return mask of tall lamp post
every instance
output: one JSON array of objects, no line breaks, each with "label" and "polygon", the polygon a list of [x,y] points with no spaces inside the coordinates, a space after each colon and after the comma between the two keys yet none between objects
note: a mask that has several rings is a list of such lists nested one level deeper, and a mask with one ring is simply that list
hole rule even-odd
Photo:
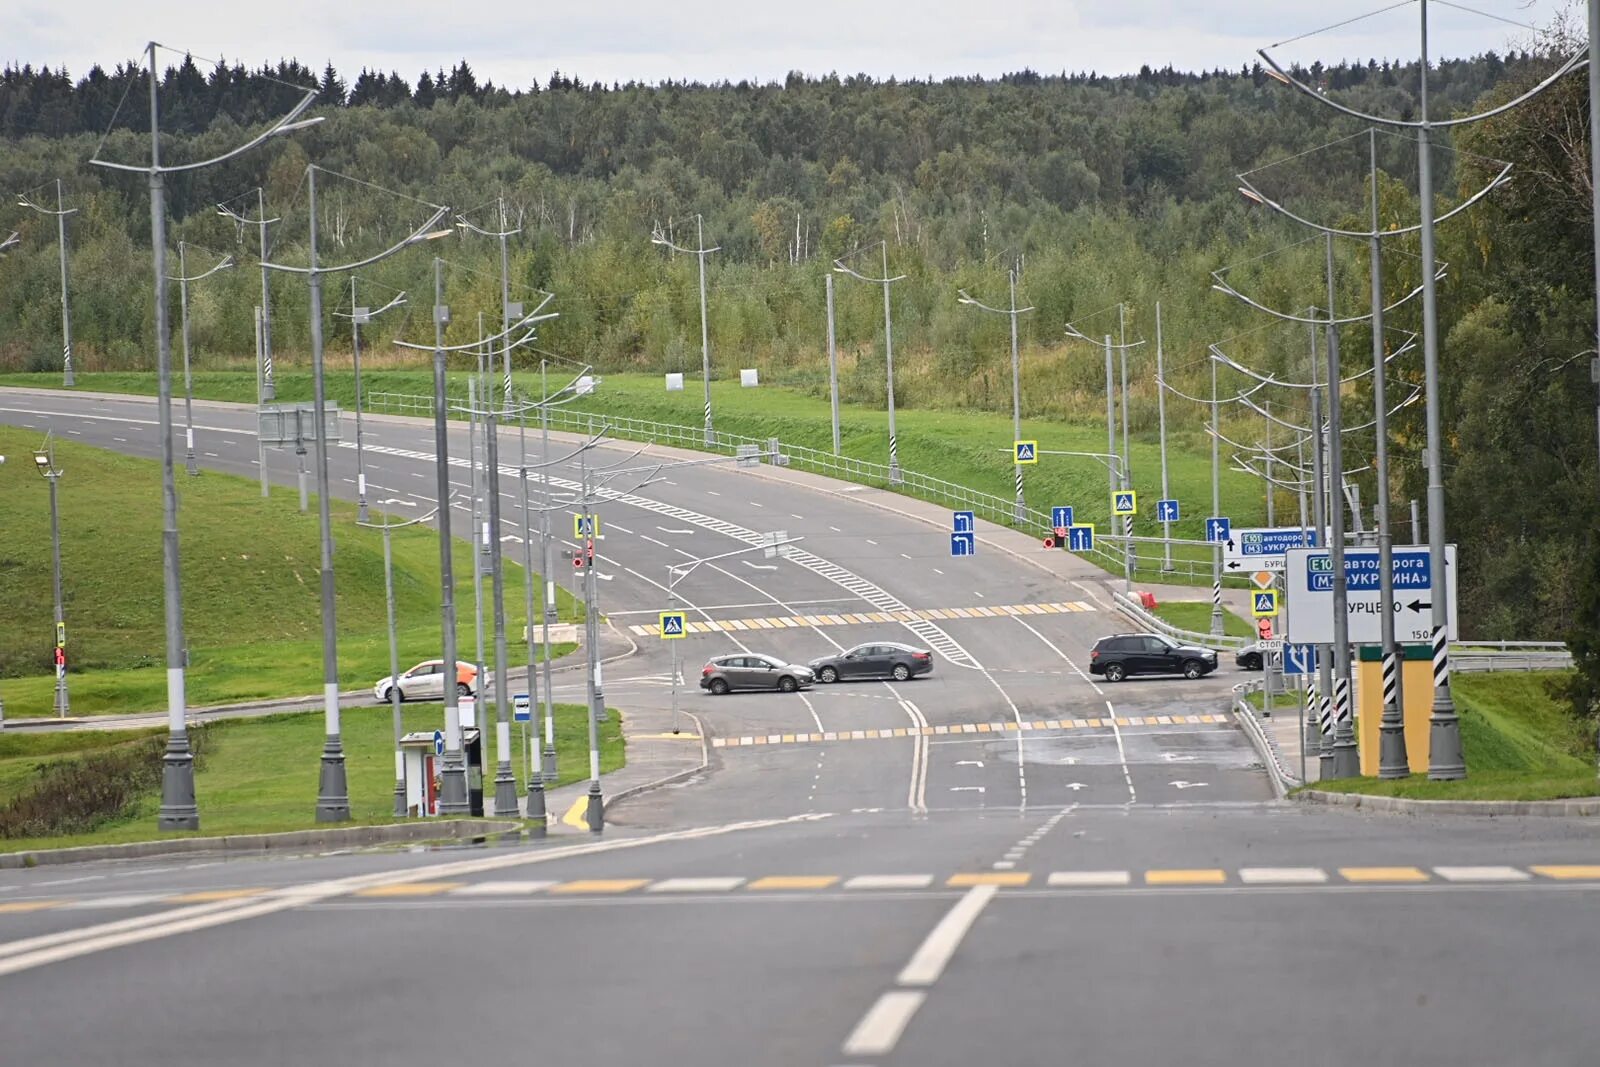
[{"label": "tall lamp post", "polygon": [[306,275],[309,284],[313,382],[313,406],[320,543],[320,607],[322,619],[325,740],[321,758],[315,817],[318,822],[346,821],[351,816],[341,732],[338,681],[336,604],[333,556],[322,319],[323,274],[357,270],[381,261],[417,242],[450,235],[454,231],[433,229],[447,214],[449,208],[432,204],[433,215],[398,243],[377,254],[353,263],[324,268],[318,260],[318,218],[316,188],[317,165],[306,167],[309,223],[309,266],[302,268],[270,263],[269,268]]},{"label": "tall lamp post", "polygon": [[34,452],[34,461],[39,472],[49,483],[53,571],[54,629],[55,639],[54,664],[56,677],[54,710],[58,717],[67,717],[71,713],[66,675],[65,645],[66,641],[63,607],[62,571],[58,503],[58,483],[64,472],[54,464],[53,440],[47,435],[45,447]]},{"label": "tall lamp post", "polygon": [[163,482],[163,559],[169,737],[163,760],[163,786],[157,826],[164,830],[197,830],[200,824],[195,795],[192,752],[187,734],[185,677],[187,654],[182,615],[177,519],[178,505],[174,467],[171,406],[172,393],[170,337],[166,286],[165,175],[201,169],[233,158],[273,137],[318,122],[320,118],[298,121],[316,97],[317,89],[301,89],[302,97],[288,113],[256,137],[222,155],[189,164],[162,167],[160,151],[156,41],[146,47],[149,60],[150,160],[144,167],[91,158],[92,165],[148,175],[151,203],[155,328],[158,362],[158,421],[162,444]]},{"label": "tall lamp post", "polygon": [[234,263],[231,256],[225,256],[214,266],[201,274],[191,277],[187,275],[186,260],[186,242],[180,241],[178,245],[180,276],[167,280],[177,280],[180,285],[180,329],[182,345],[185,404],[185,427],[186,471],[191,476],[198,475],[194,445],[194,430],[192,414],[192,388],[190,336],[188,306],[188,285],[218,272],[232,267]]},{"label": "tall lamp post", "polygon": [[75,213],[77,209],[65,209],[62,183],[59,178],[54,181],[56,191],[57,207],[53,210],[41,206],[26,194],[18,194],[18,204],[44,215],[55,217],[57,221],[61,287],[61,321],[63,352],[63,384],[67,387],[75,386],[75,377],[73,364],[69,290],[69,270],[66,222],[68,215]]},{"label": "tall lamp post", "polygon": [[697,248],[691,249],[678,246],[657,226],[651,237],[652,243],[665,246],[675,252],[682,252],[695,255],[698,261],[700,315],[702,339],[702,372],[704,395],[704,417],[705,445],[709,448],[714,447],[716,440],[714,432],[710,382],[709,343],[706,290],[705,257],[720,250],[720,246],[705,247],[703,241],[703,217],[697,214]]},{"label": "tall lamp post", "polygon": [[[959,303],[976,307],[984,311],[1007,315],[1010,321],[1011,359],[1014,440],[1021,440],[1020,417],[1020,368],[1017,321],[1018,315],[1034,310],[1032,306],[1018,308],[1016,301],[1016,270],[1011,268],[1008,273],[1010,299],[1008,308],[991,307],[973,298],[963,289],[958,289]],[[1021,464],[1013,464],[1015,484],[1014,518],[1019,524],[1026,520],[1023,468]]]},{"label": "tall lamp post", "polygon": [[357,276],[351,275],[351,311],[348,316],[351,320],[356,421],[357,483],[358,491],[358,523],[366,523],[369,517],[363,447],[363,410],[361,383],[360,342],[360,327],[369,323],[380,314],[406,303],[406,293],[402,290],[386,304],[376,309],[357,304]]},{"label": "tall lamp post", "polygon": [[261,264],[261,323],[258,355],[262,383],[260,391],[262,401],[275,400],[275,379],[271,343],[269,269],[266,264],[269,249],[268,226],[281,220],[267,217],[264,205],[264,189],[258,186],[255,190],[258,209],[258,218],[251,220],[230,209],[225,202],[217,205],[218,213],[233,220],[240,226],[253,225],[258,227],[259,257]]},{"label": "tall lamp post", "polygon": [[[391,672],[390,677],[389,700],[391,706],[396,776],[393,813],[397,818],[407,815],[404,757],[401,741],[403,734],[398,646],[396,623],[396,605],[393,581],[392,554],[392,530],[428,523],[442,508],[436,507],[433,511],[413,519],[399,522],[370,523],[365,520],[358,520],[359,525],[381,529],[383,540],[387,623]],[[386,499],[383,504],[408,504],[411,502],[395,499]]]},{"label": "tall lamp post", "polygon": [[890,296],[890,287],[894,282],[905,279],[906,275],[889,276],[887,259],[887,244],[884,240],[881,244],[883,268],[883,277],[874,278],[863,275],[845,265],[842,259],[834,260],[834,270],[871,284],[882,284],[883,290],[885,328],[886,388],[889,443],[889,484],[898,486],[902,480],[897,451],[897,440],[895,420],[895,400],[892,343],[892,326]]},{"label": "tall lamp post", "polygon": [[[1535,97],[1574,70],[1587,58],[1587,50],[1576,52],[1552,74],[1526,92],[1484,112],[1434,122],[1429,115],[1428,68],[1428,0],[1419,0],[1420,31],[1418,120],[1377,117],[1351,108],[1283,70],[1264,48],[1257,51],[1275,77],[1317,101],[1364,122],[1415,131],[1418,148],[1418,193],[1422,266],[1424,370],[1426,389],[1426,447],[1429,553],[1434,561],[1444,560],[1446,538],[1443,475],[1443,439],[1439,385],[1439,331],[1435,267],[1435,216],[1431,142],[1434,129],[1467,125],[1510,110]],[[1432,591],[1432,647],[1434,692],[1430,724],[1429,779],[1453,780],[1466,777],[1459,720],[1450,686],[1448,656],[1449,589],[1442,580]],[[1600,17],[1591,13],[1591,23]]]}]

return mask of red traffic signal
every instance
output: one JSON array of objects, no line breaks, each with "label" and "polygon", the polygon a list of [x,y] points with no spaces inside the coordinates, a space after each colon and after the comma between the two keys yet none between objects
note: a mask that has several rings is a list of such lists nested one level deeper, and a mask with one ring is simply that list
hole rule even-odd
[{"label": "red traffic signal", "polygon": [[584,565],[584,560],[582,556],[574,556],[573,561],[572,560],[575,569],[582,569]]},{"label": "red traffic signal", "polygon": [[1043,547],[1046,549],[1054,549],[1056,546],[1055,538],[1046,536],[1043,540]]},{"label": "red traffic signal", "polygon": [[1257,622],[1259,639],[1268,640],[1273,639],[1274,633],[1273,620],[1270,618],[1262,618]]},{"label": "red traffic signal", "polygon": [[54,662],[57,667],[64,667],[66,662],[65,651],[63,647],[57,646],[54,653]]}]

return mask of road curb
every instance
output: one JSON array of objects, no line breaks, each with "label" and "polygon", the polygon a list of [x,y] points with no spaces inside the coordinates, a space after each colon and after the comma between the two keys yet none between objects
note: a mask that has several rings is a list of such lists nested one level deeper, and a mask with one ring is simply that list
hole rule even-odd
[{"label": "road curb", "polygon": [[696,766],[679,771],[655,780],[626,788],[617,792],[604,801],[604,809],[608,811],[614,805],[622,801],[686,779],[705,770],[709,765],[709,741],[702,722],[696,715],[686,710],[679,712],[693,721],[700,740],[701,754],[701,762]]},{"label": "road curb", "polygon": [[205,852],[254,853],[439,840],[461,840],[483,836],[522,832],[522,822],[475,819],[425,820],[392,825],[344,827],[276,833],[166,839],[140,842],[23,851],[0,854],[0,870],[107,860],[134,859]]},{"label": "road curb", "polygon": [[1600,816],[1600,797],[1578,798],[1542,801],[1492,801],[1432,800],[1329,792],[1307,788],[1291,795],[1293,799],[1307,803],[1400,814],[1424,815],[1536,816],[1553,817],[1583,817]]}]

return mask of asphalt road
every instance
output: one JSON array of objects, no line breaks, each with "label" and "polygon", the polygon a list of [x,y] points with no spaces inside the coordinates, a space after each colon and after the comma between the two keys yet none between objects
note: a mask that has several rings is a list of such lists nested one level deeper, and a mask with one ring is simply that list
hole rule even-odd
[{"label": "asphalt road", "polygon": [[[708,564],[678,585],[695,621],[745,620],[746,629],[692,635],[680,644],[691,683],[703,657],[744,647],[799,659],[875,637],[929,643],[940,655],[932,678],[820,686],[800,695],[683,696],[718,744],[701,779],[620,803],[602,840],[260,859],[190,858],[3,872],[0,886],[0,1060],[22,1063],[421,1063],[484,1055],[602,1064],[1245,1063],[1571,1064],[1591,1062],[1597,1027],[1587,978],[1600,938],[1584,921],[1600,887],[1600,843],[1581,820],[1383,818],[1276,803],[1244,737],[1214,715],[1232,678],[1102,684],[1085,673],[1091,640],[1126,624],[1107,613],[1096,573],[1055,577],[998,552],[952,561],[939,526],[833,487],[704,465],[603,504],[602,605],[619,631],[654,619],[669,563],[743,547],[764,530],[804,536],[801,558]],[[138,454],[155,454],[151,403],[0,392],[0,418]],[[431,438],[415,423],[369,422],[371,496],[431,506]],[[254,477],[249,412],[197,406],[201,464]],[[610,704],[665,706],[670,659],[658,640],[638,638],[639,651],[607,675]],[[914,621],[776,624],[747,621],[886,612],[922,612]],[[335,485],[353,496],[354,449],[334,454]],[[1051,613],[975,613],[1025,604],[1073,605]],[[272,457],[273,477],[293,483],[292,457]]]}]

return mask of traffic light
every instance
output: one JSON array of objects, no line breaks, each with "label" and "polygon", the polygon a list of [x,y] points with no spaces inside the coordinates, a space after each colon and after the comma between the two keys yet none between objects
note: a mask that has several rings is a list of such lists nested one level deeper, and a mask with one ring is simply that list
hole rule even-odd
[{"label": "traffic light", "polygon": [[575,569],[581,570],[584,566],[584,558],[580,555],[574,555],[573,560],[572,561]]}]

